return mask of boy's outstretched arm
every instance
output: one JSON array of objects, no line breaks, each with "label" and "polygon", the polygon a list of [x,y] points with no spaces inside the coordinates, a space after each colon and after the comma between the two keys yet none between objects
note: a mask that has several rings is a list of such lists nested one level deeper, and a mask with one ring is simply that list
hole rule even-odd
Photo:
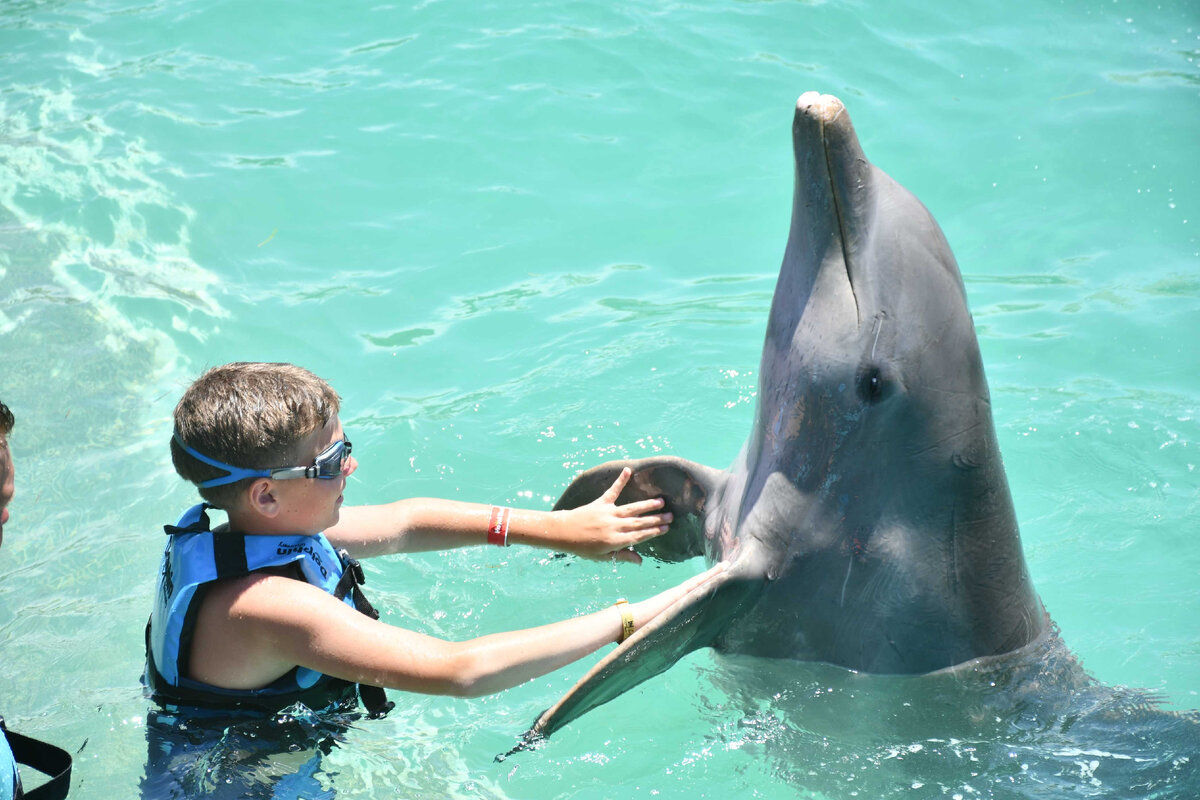
[{"label": "boy's outstretched arm", "polygon": [[[461,642],[447,641],[369,618],[314,586],[280,575],[256,574],[214,586],[200,613],[191,652],[190,678],[233,689],[264,686],[298,664],[345,680],[422,693],[473,697],[506,689],[570,663],[622,638],[622,611],[613,605],[594,613],[533,628],[492,634]],[[654,597],[624,606],[637,629],[724,569],[722,563]]]},{"label": "boy's outstretched arm", "polygon": [[[591,503],[574,509],[553,512],[515,509],[508,512],[507,544],[522,544],[563,551],[594,559],[613,557],[618,560],[640,563],[641,559],[630,547],[666,532],[672,519],[671,513],[659,513],[664,500],[655,498],[619,506],[615,502],[632,475],[627,467],[604,494]],[[431,498],[414,498],[376,506],[342,507],[338,524],[324,532],[335,547],[344,547],[357,558],[406,552],[439,550],[487,543],[488,528],[492,521],[492,506]]]}]

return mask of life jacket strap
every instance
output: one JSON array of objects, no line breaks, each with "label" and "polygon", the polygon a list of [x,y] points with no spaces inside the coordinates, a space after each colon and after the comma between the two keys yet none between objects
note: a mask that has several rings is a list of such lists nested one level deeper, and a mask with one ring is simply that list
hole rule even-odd
[{"label": "life jacket strap", "polygon": [[35,789],[22,793],[18,790],[18,797],[24,800],[62,800],[67,797],[70,786],[72,758],[66,751],[56,746],[7,729],[4,724],[4,720],[0,716],[0,735],[5,736],[17,762],[52,777],[47,782]]},{"label": "life jacket strap", "polygon": [[[365,583],[365,573],[359,561],[349,555],[348,551],[343,548],[336,551],[343,564],[343,572],[334,591],[334,596],[343,600],[349,592],[352,596],[356,610],[377,621],[381,615],[366,598],[359,587]],[[382,718],[394,708],[394,702],[387,700],[385,691],[382,687],[359,683],[359,695],[370,719]]]}]

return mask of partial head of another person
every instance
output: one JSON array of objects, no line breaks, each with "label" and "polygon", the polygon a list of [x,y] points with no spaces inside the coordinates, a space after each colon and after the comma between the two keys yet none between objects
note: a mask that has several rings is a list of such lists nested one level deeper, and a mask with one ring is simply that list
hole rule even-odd
[{"label": "partial head of another person", "polygon": [[14,477],[14,468],[9,441],[9,436],[15,424],[15,418],[8,406],[0,401],[0,546],[2,546],[4,525],[8,522],[10,516],[8,506],[12,499],[15,492]]}]

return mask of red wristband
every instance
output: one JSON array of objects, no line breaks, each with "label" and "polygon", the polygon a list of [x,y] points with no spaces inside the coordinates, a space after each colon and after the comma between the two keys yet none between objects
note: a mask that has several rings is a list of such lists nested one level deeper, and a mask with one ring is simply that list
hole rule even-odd
[{"label": "red wristband", "polygon": [[508,546],[507,537],[511,508],[493,506],[491,510],[491,516],[488,529],[487,538],[488,543],[498,546]]}]

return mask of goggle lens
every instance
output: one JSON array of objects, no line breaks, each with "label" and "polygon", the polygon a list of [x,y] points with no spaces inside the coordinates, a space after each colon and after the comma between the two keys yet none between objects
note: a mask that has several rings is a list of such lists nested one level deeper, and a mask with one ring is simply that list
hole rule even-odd
[{"label": "goggle lens", "polygon": [[314,462],[315,477],[319,479],[334,479],[342,476],[344,462],[352,454],[352,444],[347,438],[335,442],[329,447],[317,456]]}]

